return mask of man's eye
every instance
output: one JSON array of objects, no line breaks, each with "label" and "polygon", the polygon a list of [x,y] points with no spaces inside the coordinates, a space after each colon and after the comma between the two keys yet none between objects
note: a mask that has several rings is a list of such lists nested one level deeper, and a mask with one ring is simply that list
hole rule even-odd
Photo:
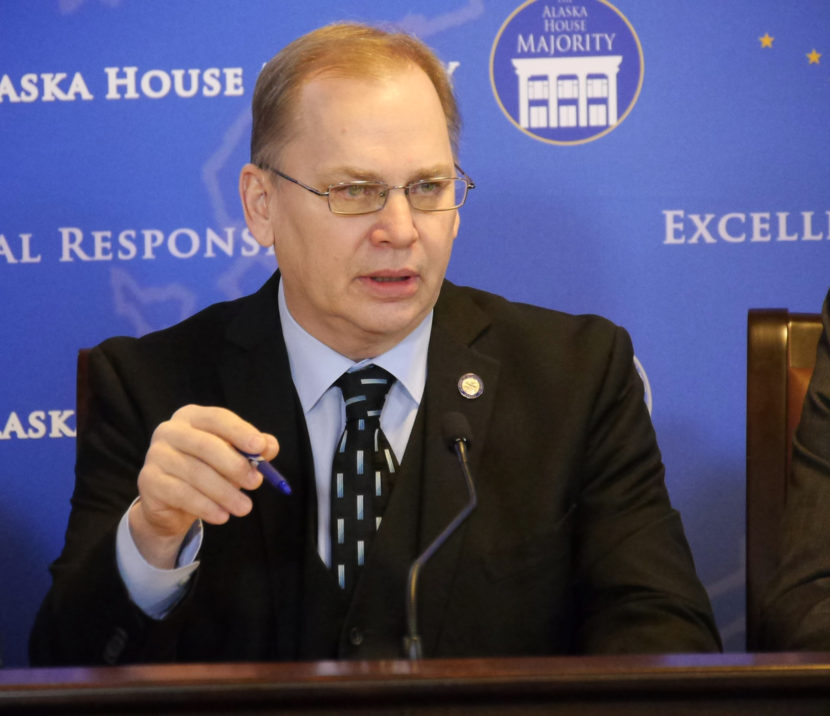
[{"label": "man's eye", "polygon": [[382,185],[374,184],[349,184],[337,188],[337,193],[342,197],[349,200],[355,200],[373,198],[381,193]]},{"label": "man's eye", "polygon": [[350,185],[345,188],[346,195],[351,198],[358,198],[367,194],[367,187],[364,185]]},{"label": "man's eye", "polygon": [[416,183],[410,188],[410,192],[426,196],[438,194],[443,189],[444,182],[438,181],[421,181]]}]

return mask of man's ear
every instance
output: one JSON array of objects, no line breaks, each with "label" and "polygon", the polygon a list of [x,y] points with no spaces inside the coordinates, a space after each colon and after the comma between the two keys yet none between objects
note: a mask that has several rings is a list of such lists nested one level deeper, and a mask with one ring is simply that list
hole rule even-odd
[{"label": "man's ear", "polygon": [[267,172],[253,164],[248,163],[241,170],[239,181],[239,190],[246,223],[250,232],[259,244],[267,248],[272,246],[274,238],[271,222],[271,208],[270,197],[273,187]]}]

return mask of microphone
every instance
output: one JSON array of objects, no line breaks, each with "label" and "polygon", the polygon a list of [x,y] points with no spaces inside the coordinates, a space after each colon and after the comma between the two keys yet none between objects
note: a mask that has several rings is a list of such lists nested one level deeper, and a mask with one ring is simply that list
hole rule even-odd
[{"label": "microphone", "polygon": [[468,495],[468,502],[456,516],[412,564],[409,571],[406,600],[407,632],[403,640],[404,655],[411,660],[422,659],[422,646],[417,624],[417,597],[418,579],[421,569],[437,550],[443,545],[462,522],[466,519],[476,506],[477,502],[476,492],[468,462],[468,448],[471,444],[471,430],[468,420],[462,413],[451,412],[443,415],[442,426],[442,436],[449,450],[456,453],[465,479]]}]

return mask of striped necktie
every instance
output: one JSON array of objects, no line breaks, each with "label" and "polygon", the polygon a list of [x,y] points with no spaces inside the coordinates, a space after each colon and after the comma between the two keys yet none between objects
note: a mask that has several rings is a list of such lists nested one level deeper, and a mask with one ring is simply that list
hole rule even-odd
[{"label": "striped necktie", "polygon": [[344,431],[336,447],[332,466],[331,510],[332,568],[341,589],[350,594],[357,581],[373,538],[379,526],[391,487],[391,482],[398,465],[392,450],[380,427],[380,415],[389,389],[396,379],[384,369],[372,364],[358,371],[344,373],[334,384],[341,388],[346,410],[346,423]]}]

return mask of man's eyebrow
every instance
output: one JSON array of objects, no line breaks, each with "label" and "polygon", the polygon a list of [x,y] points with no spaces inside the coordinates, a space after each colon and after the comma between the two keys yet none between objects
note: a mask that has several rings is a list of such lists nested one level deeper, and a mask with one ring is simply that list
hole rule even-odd
[{"label": "man's eyebrow", "polygon": [[443,163],[442,164],[438,164],[419,170],[413,174],[411,181],[416,181],[422,179],[424,179],[455,176],[455,170],[454,165]]},{"label": "man's eyebrow", "polygon": [[377,174],[368,170],[346,165],[326,169],[321,173],[327,177],[340,177],[337,181],[382,181]]},{"label": "man's eyebrow", "polygon": [[[321,172],[322,176],[326,177],[326,181],[342,182],[355,181],[366,181],[386,183],[391,183],[379,174],[373,171],[352,166],[344,165],[325,169]],[[412,171],[406,181],[409,183],[425,179],[454,176],[456,171],[453,165],[442,163]]]}]

